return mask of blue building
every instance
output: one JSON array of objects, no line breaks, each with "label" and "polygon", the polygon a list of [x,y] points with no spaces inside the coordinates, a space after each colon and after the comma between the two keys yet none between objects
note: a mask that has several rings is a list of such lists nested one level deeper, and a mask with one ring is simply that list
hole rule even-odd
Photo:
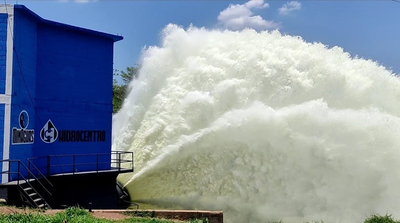
[{"label": "blue building", "polygon": [[[1,5],[0,10],[0,137],[1,173],[1,187],[7,188],[7,202],[18,205],[25,202],[37,207],[71,205],[79,204],[84,206],[92,201],[94,207],[115,207],[118,201],[109,201],[115,197],[116,178],[119,173],[133,170],[133,155],[111,151],[113,60],[113,43],[123,39],[121,36],[113,35],[47,20],[40,17],[22,5]],[[39,198],[30,196],[30,194],[40,194]],[[66,187],[66,183],[77,185]],[[82,186],[83,181],[86,187]]]}]

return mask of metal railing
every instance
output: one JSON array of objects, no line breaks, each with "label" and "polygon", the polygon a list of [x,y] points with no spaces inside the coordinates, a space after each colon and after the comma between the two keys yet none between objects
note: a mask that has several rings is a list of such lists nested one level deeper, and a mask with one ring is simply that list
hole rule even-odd
[{"label": "metal railing", "polygon": [[65,173],[69,173],[73,174],[85,172],[97,172],[113,170],[118,170],[118,172],[133,172],[133,152],[114,151],[110,153],[77,154],[49,155],[50,156],[37,157],[28,159],[32,165],[38,172],[42,172],[48,176],[56,174]]},{"label": "metal railing", "polygon": [[[35,179],[39,179],[41,180],[40,183],[42,184],[41,182],[48,185],[48,187],[53,188],[53,185],[43,173],[28,159],[28,169],[32,175]],[[43,187],[50,196],[52,196],[52,195],[49,190],[46,189],[48,188],[43,185]]]},{"label": "metal railing", "polygon": [[[27,161],[28,166],[19,160],[13,160],[9,159],[0,161],[3,168],[8,166],[8,170],[0,172],[3,177],[8,176],[8,182],[15,181],[21,192],[21,194],[26,200],[30,202],[33,207],[39,207],[38,203],[33,199],[23,186],[28,185],[29,189],[33,190],[35,194],[41,198],[47,207],[51,207],[48,201],[53,199],[53,184],[49,181],[47,177],[55,174],[70,173],[74,174],[78,173],[87,172],[115,171],[122,172],[133,172],[133,152],[114,151],[110,153],[78,154],[54,155],[31,158]],[[41,193],[45,193],[43,197]]]},{"label": "metal railing", "polygon": [[[8,159],[6,160],[0,160],[1,164],[7,163],[8,168],[9,169],[1,172],[2,176],[7,175],[8,177],[8,181],[16,181],[17,186],[20,188],[21,193],[24,197],[24,198],[30,202],[33,207],[39,207],[37,203],[32,199],[22,186],[23,184],[27,184],[33,190],[36,195],[40,197],[49,208],[50,206],[46,200],[42,195],[42,194],[38,192],[37,188],[34,187],[32,183],[35,182],[40,186],[40,190],[47,193],[48,197],[52,197],[52,193],[51,193],[53,185],[49,182],[47,178],[38,170],[38,174],[43,177],[38,178],[35,174],[33,174],[30,170],[24,163],[19,160],[14,160]],[[42,183],[47,182],[48,184],[48,188]],[[14,163],[17,165],[15,169]]]}]

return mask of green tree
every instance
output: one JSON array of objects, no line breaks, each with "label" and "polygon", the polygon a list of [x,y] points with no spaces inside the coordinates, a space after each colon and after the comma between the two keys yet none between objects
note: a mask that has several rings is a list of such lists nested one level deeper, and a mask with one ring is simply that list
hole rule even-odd
[{"label": "green tree", "polygon": [[119,74],[121,77],[124,84],[124,85],[128,85],[132,80],[132,79],[136,79],[138,76],[138,71],[140,67],[137,65],[133,67],[128,67],[127,66],[126,71],[120,71]]},{"label": "green tree", "polygon": [[[128,93],[128,86],[130,82],[138,77],[138,72],[140,68],[139,64],[132,67],[127,67],[125,71],[114,70],[114,72],[113,77],[114,75],[113,84],[113,113],[115,113],[119,111],[122,106],[124,100]],[[122,79],[122,83],[118,83],[117,79],[116,79],[119,75]]]}]

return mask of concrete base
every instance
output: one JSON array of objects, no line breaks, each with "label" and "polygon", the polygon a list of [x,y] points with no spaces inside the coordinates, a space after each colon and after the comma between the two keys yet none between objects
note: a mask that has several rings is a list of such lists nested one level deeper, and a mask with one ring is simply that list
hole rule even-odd
[{"label": "concrete base", "polygon": [[[116,186],[116,180],[118,173],[116,172],[112,172],[108,173],[99,173],[81,174],[71,175],[53,176],[49,178],[54,186],[54,190],[53,197],[49,200],[52,200],[52,208],[62,208],[74,206],[78,206],[86,209],[89,208],[89,203],[91,203],[92,208],[100,208],[104,209],[113,208],[111,209],[119,208],[118,197]],[[121,208],[126,208],[127,204]]]},{"label": "concrete base", "polygon": [[[172,219],[186,221],[194,219],[200,219],[207,218],[209,221],[209,223],[223,223],[223,212],[221,211],[211,211],[191,210],[124,210],[123,212],[127,213],[133,216],[144,216],[162,218],[168,219]],[[111,212],[121,212],[121,210],[98,210],[96,211]]]},{"label": "concrete base", "polygon": [[[51,191],[51,195],[45,191],[43,187],[36,180],[30,182],[33,187],[46,201],[52,208],[61,209],[68,207],[78,206],[87,209],[90,205],[91,208],[104,209],[126,209],[130,204],[119,199],[119,194],[116,187],[116,179],[119,172],[107,171],[109,172],[95,172],[52,176],[48,178],[53,186],[51,190],[48,183],[42,180],[42,185],[46,185],[46,189]],[[18,206],[18,207],[26,205],[23,200],[20,194],[20,189],[16,182],[5,183],[0,185],[0,199],[5,199],[8,205]],[[26,183],[24,180],[22,183]]]}]

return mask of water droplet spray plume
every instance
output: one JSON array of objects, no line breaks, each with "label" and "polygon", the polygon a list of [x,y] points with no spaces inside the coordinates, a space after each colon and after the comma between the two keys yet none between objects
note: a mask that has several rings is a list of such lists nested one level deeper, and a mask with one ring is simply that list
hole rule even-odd
[{"label": "water droplet spray plume", "polygon": [[278,32],[260,32],[245,30],[240,32],[209,30],[191,27],[186,30],[170,24],[163,31],[161,46],[145,48],[139,78],[130,84],[131,90],[121,110],[113,119],[113,149],[131,151],[135,153],[135,174],[120,177],[135,201],[183,207],[189,209],[224,210],[224,222],[260,222],[275,221],[292,222],[315,221],[349,223],[360,222],[372,214],[391,214],[399,218],[400,202],[400,80],[394,74],[375,62],[353,57],[338,47],[329,48],[321,43],[307,43],[299,37],[286,36]]}]

